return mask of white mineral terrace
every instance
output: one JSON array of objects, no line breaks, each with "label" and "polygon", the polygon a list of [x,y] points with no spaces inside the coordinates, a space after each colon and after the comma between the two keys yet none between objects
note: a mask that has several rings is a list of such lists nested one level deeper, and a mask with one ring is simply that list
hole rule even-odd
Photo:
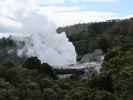
[{"label": "white mineral terrace", "polygon": [[65,70],[70,69],[88,69],[93,67],[94,68],[98,71],[99,71],[102,65],[102,63],[96,62],[88,62],[90,63],[77,64],[68,65],[64,66],[55,66],[55,68],[60,69],[67,69]]}]

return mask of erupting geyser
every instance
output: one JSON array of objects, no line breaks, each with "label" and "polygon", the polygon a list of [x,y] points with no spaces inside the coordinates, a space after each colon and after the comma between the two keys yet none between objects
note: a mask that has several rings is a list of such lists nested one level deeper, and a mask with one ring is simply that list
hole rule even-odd
[{"label": "erupting geyser", "polygon": [[75,49],[72,43],[68,41],[68,40],[65,33],[60,34],[56,33],[56,25],[50,21],[45,17],[38,14],[31,14],[31,15],[22,19],[22,29],[21,27],[20,32],[25,34],[29,34],[29,36],[26,40],[25,38],[25,46],[22,50],[18,50],[19,54],[20,54],[21,51],[21,54],[25,53],[29,56],[37,56],[42,62],[46,62],[51,65],[64,65],[75,64],[76,62],[76,54]]}]

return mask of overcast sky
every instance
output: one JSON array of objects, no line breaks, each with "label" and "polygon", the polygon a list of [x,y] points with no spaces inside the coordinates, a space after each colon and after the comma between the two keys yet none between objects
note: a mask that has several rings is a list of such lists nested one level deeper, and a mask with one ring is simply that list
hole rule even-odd
[{"label": "overcast sky", "polygon": [[[133,8],[132,3],[133,5],[133,0],[0,0],[0,32],[13,32],[20,29],[23,25],[24,18],[32,14],[38,14],[42,16],[46,17],[54,22],[58,26],[63,26],[75,24],[80,23],[85,23],[89,22],[102,21],[111,19],[120,18],[131,17],[133,14]],[[37,22],[36,20],[36,24],[39,24]]]}]

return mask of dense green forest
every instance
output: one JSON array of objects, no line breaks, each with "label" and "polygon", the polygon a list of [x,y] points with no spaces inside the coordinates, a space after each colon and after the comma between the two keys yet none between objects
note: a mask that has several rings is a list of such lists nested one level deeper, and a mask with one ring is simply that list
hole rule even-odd
[{"label": "dense green forest", "polygon": [[132,46],[133,38],[133,18],[129,18],[131,19],[119,20],[110,20],[103,22],[99,22],[84,24],[78,24],[71,26],[57,28],[57,32],[66,32],[67,35],[70,41],[72,41],[75,47],[78,54],[79,59],[84,55],[89,52],[91,52],[98,48],[102,49],[105,52],[107,52],[107,50],[116,46],[123,46],[127,45],[128,46]]},{"label": "dense green forest", "polygon": [[[36,57],[31,57],[29,58],[24,56],[22,57],[17,56],[16,52],[17,48],[19,48],[18,44],[9,38],[4,38],[0,39],[0,100],[133,100],[133,47],[132,43],[133,35],[133,19],[119,20],[114,20],[103,22],[92,23],[84,24],[80,24],[63,28],[60,28],[56,31],[60,32],[65,31],[71,42],[72,41],[76,48],[78,55],[79,59],[85,54],[94,50],[98,48],[102,49],[104,51],[105,57],[101,70],[98,72],[95,70],[91,70],[88,75],[86,79],[82,78],[75,74],[68,78],[62,78],[62,79],[58,77],[56,72],[53,67],[45,63],[41,63],[41,61]],[[19,43],[22,45],[24,43]]]}]

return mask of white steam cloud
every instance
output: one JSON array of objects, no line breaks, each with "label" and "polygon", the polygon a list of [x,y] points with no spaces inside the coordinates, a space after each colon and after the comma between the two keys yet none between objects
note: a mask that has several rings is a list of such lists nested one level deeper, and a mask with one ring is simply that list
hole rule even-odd
[{"label": "white steam cloud", "polygon": [[[19,41],[22,39],[23,40],[21,37],[26,37],[24,40],[26,44],[24,48],[19,50],[18,51],[18,55],[21,55],[25,53],[29,56],[37,56],[42,62],[46,62],[52,65],[61,65],[72,64],[76,63],[76,54],[74,46],[68,40],[65,34],[66,33],[58,34],[56,32],[56,25],[50,21],[45,17],[42,15],[38,14],[41,7],[42,2],[39,0],[0,0],[0,22],[1,20],[0,27],[0,37],[7,37],[10,35],[11,35],[16,39]],[[49,11],[44,11],[45,15],[47,15],[47,12]]]},{"label": "white steam cloud", "polygon": [[67,38],[65,33],[60,34],[56,33],[56,25],[50,21],[45,17],[38,14],[30,14],[32,15],[25,17],[26,18],[22,19],[23,25],[20,31],[20,32],[25,34],[29,34],[29,36],[25,41],[26,44],[24,48],[20,50],[18,50],[18,54],[20,55],[24,53],[25,53],[29,56],[37,56],[42,62],[46,62],[51,65],[62,65],[75,64],[76,62],[76,54],[75,49],[72,43],[69,42]]}]

